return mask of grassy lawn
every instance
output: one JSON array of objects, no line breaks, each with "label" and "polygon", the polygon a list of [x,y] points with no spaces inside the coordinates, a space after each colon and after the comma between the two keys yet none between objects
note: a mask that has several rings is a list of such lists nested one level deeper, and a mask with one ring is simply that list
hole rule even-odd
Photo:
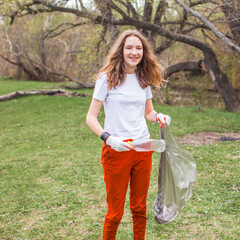
[{"label": "grassy lawn", "polygon": [[[0,235],[0,239],[18,240],[23,239],[72,239],[90,240],[101,239],[101,235],[104,218],[106,212],[105,189],[100,161],[101,145],[101,140],[91,132],[85,124],[85,120],[91,97],[79,98],[72,98],[60,96],[30,96],[17,98],[9,101],[0,102]],[[152,208],[157,192],[157,179],[159,154],[154,153],[152,175],[148,198],[148,222],[146,236],[146,240],[169,239],[239,239],[239,210],[240,206],[239,185],[239,169],[240,151],[239,142],[223,142],[216,144],[197,147],[189,146],[181,146],[192,153],[197,163],[198,169],[198,180],[194,185],[192,198],[174,221],[165,225],[160,225],[155,222]],[[206,108],[204,112],[198,112],[195,107],[184,108],[161,105],[154,102],[155,109],[172,116],[171,131],[177,138],[183,134],[203,131],[236,132],[240,130],[240,113],[231,113]],[[52,83],[24,82],[9,80],[5,81],[0,79],[0,96],[16,90],[38,89],[58,85]],[[117,239],[122,240],[132,239],[132,232],[131,215],[127,198],[125,214],[119,227]],[[148,123],[152,138],[159,138],[158,124]],[[104,114],[101,110],[99,121],[103,123]],[[81,92],[92,93],[92,90],[81,90]]]}]

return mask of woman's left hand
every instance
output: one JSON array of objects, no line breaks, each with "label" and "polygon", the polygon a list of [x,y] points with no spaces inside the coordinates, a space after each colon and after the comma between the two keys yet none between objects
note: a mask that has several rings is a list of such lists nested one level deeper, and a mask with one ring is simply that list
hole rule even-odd
[{"label": "woman's left hand", "polygon": [[169,126],[171,122],[171,117],[167,115],[165,115],[161,113],[157,113],[156,116],[157,122],[158,122],[164,125],[164,124],[168,124],[166,125]]}]

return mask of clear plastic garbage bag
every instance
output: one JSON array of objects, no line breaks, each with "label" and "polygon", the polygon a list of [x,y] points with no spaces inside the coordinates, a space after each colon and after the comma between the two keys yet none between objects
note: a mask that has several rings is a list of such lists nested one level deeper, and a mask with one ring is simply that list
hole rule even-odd
[{"label": "clear plastic garbage bag", "polygon": [[158,223],[163,224],[170,222],[177,216],[179,212],[185,205],[192,195],[192,185],[196,180],[196,165],[195,161],[192,156],[189,152],[179,147],[177,142],[171,133],[168,127],[162,127],[160,131],[161,138],[166,141],[166,147],[165,151],[160,154],[159,172],[158,179],[158,193],[153,207],[155,219]]},{"label": "clear plastic garbage bag", "polygon": [[166,144],[165,140],[159,139],[161,140],[153,139],[136,139],[131,142],[131,144],[134,148],[134,150],[139,152],[146,151],[152,151],[161,152],[165,151],[166,145]]}]

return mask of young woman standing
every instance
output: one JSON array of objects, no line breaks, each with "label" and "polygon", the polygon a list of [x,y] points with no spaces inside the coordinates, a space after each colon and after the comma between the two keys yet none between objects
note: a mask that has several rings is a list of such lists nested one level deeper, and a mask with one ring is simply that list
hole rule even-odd
[{"label": "young woman standing", "polygon": [[[140,240],[145,239],[146,219],[146,204],[147,194],[149,186],[152,163],[152,152],[136,152],[126,139],[149,139],[150,137],[145,118],[152,122],[156,122],[158,118],[162,123],[169,125],[171,120],[169,116],[156,112],[153,107],[150,85],[158,87],[162,85],[161,70],[146,38],[138,30],[126,30],[117,39],[108,56],[106,64],[100,71],[98,75],[92,101],[87,116],[86,121],[91,130],[103,140],[103,147],[101,156],[101,160],[106,188],[108,209],[105,219],[103,230],[103,240],[114,240],[116,237],[117,229],[123,214],[126,195],[129,182],[130,184],[130,206],[133,222],[133,236],[135,240]],[[100,124],[97,119],[102,104],[104,104],[105,116],[104,129]]]}]

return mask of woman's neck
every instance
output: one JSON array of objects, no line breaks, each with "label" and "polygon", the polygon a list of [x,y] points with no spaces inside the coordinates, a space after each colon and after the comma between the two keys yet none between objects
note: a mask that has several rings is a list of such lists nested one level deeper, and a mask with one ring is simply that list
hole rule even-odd
[{"label": "woman's neck", "polygon": [[133,74],[135,72],[136,68],[137,67],[130,67],[125,65],[125,70],[126,74]]}]

